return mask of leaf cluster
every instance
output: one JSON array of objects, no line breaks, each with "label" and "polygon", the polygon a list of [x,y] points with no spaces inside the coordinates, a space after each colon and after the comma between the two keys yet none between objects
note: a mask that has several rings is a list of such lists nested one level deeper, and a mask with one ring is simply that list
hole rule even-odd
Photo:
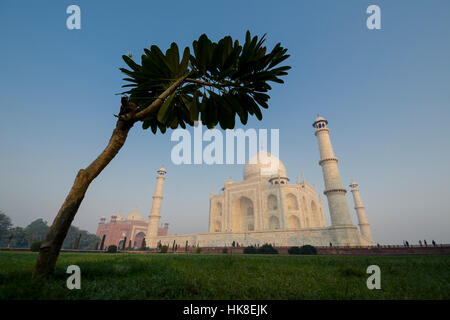
[{"label": "leaf cluster", "polygon": [[160,95],[180,78],[185,78],[181,85],[163,101],[157,112],[142,119],[144,129],[151,128],[154,134],[158,129],[163,133],[169,128],[185,127],[199,120],[209,128],[214,128],[218,123],[222,129],[234,128],[237,114],[242,124],[246,124],[250,115],[262,119],[261,108],[269,108],[268,101],[270,97],[267,93],[271,90],[270,82],[283,83],[281,77],[287,75],[288,66],[278,66],[289,56],[279,42],[270,52],[264,45],[265,35],[260,38],[252,36],[248,30],[243,45],[227,36],[214,43],[204,34],[192,43],[192,53],[189,47],[185,48],[181,57],[177,44],[173,42],[164,54],[155,44],[144,51],[139,65],[129,56],[122,56],[129,69],[120,68],[127,77],[123,79],[128,82],[124,87],[130,88],[122,94],[128,94],[130,101],[136,104],[139,110],[143,110],[158,99]]}]

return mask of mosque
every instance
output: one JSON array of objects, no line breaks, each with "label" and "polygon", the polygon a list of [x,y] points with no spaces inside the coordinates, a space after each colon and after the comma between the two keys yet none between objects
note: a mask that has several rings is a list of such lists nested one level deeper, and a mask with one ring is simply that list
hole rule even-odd
[{"label": "mosque", "polygon": [[[104,239],[104,249],[111,245],[116,245],[121,249],[125,241],[125,246],[135,249],[141,248],[143,240],[146,235],[148,227],[148,222],[144,220],[143,215],[137,208],[129,213],[125,218],[119,213],[113,214],[109,222],[106,221],[106,217],[102,216],[97,228],[96,234],[100,239]],[[168,227],[169,225],[166,221],[164,224],[158,227],[157,236],[166,236],[168,233]]]},{"label": "mosque", "polygon": [[[319,165],[322,167],[325,189],[331,223],[330,227],[326,225],[322,201],[317,192],[316,188],[307,183],[303,177],[295,183],[290,183],[285,167],[277,157],[263,151],[249,159],[243,170],[243,181],[226,180],[220,194],[210,193],[209,232],[181,235],[167,235],[167,224],[165,229],[159,226],[161,204],[163,197],[163,187],[166,171],[163,167],[157,171],[157,182],[148,223],[139,218],[141,225],[140,236],[146,238],[146,245],[154,249],[159,243],[169,245],[176,243],[183,248],[186,242],[191,246],[212,247],[228,246],[235,242],[242,246],[269,243],[279,246],[299,246],[308,244],[318,246],[370,246],[375,244],[372,238],[370,228],[359,193],[358,185],[353,181],[350,185],[360,229],[352,223],[349,207],[345,195],[347,191],[342,184],[338,168],[338,160],[334,154],[329,135],[330,131],[327,127],[328,121],[319,116],[313,124],[319,147],[320,157]],[[111,239],[117,242],[128,236],[131,241],[138,243],[134,238],[139,227],[133,231],[121,233],[121,239]],[[102,237],[105,233],[101,227],[106,222],[100,220],[97,236]]]}]

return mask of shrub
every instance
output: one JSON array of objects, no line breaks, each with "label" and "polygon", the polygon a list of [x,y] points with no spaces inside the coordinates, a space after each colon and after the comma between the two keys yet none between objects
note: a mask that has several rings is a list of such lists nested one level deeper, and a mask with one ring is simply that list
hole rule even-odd
[{"label": "shrub", "polygon": [[278,251],[270,244],[265,244],[258,248],[254,246],[249,246],[245,248],[244,249],[243,253],[246,254],[278,254]]},{"label": "shrub", "polygon": [[305,245],[301,247],[300,248],[300,254],[311,255],[317,255],[317,249],[313,246],[309,245]]},{"label": "shrub", "polygon": [[225,246],[222,250],[222,254],[223,252],[224,254],[228,253],[228,250]]},{"label": "shrub", "polygon": [[199,253],[197,254],[201,253],[202,249],[201,247],[197,247],[196,249],[196,253]]},{"label": "shrub", "polygon": [[31,244],[30,249],[30,250],[34,252],[38,252],[42,243],[42,241],[35,241]]},{"label": "shrub", "polygon": [[167,253],[168,249],[168,246],[166,245],[162,245],[160,248],[160,253]]},{"label": "shrub", "polygon": [[292,246],[294,247],[290,247],[288,250],[288,253],[291,254],[296,255],[300,254],[300,247],[296,246]]},{"label": "shrub", "polygon": [[256,247],[252,246],[249,246],[245,248],[244,249],[243,253],[246,254],[256,254],[257,252],[257,251]]},{"label": "shrub", "polygon": [[278,254],[278,251],[270,244],[265,244],[258,248],[257,253],[262,254]]},{"label": "shrub", "polygon": [[288,250],[289,254],[294,254],[311,255],[316,255],[317,253],[317,249],[314,247],[310,245],[305,245],[301,247],[290,247]]},{"label": "shrub", "polygon": [[108,245],[107,252],[108,253],[117,253],[117,246],[115,245],[110,245],[109,247]]}]

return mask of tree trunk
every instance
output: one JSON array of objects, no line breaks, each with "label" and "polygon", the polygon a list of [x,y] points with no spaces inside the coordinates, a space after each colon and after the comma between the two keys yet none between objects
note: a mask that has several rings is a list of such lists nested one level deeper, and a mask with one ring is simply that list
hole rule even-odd
[{"label": "tree trunk", "polygon": [[[125,142],[129,131],[135,122],[139,121],[151,115],[157,113],[164,100],[186,81],[187,75],[179,78],[162,93],[145,109],[136,113],[128,110],[126,114],[122,114],[122,107],[114,130],[107,146],[99,156],[85,169],[81,169],[78,173],[71,189],[47,233],[45,241],[41,245],[33,273],[33,278],[38,276],[47,278],[53,275],[59,253],[66,235],[90,184],[101,172],[117,154]],[[123,96],[122,106],[128,105],[128,100]]]},{"label": "tree trunk", "polygon": [[117,122],[114,130],[107,146],[99,156],[86,168],[79,171],[72,187],[47,233],[45,241],[41,245],[38,257],[33,272],[34,277],[38,276],[47,278],[53,275],[57,259],[64,240],[65,239],[71,224],[90,184],[101,172],[117,154],[125,142],[129,131],[133,125],[135,121],[125,121],[120,119]]}]

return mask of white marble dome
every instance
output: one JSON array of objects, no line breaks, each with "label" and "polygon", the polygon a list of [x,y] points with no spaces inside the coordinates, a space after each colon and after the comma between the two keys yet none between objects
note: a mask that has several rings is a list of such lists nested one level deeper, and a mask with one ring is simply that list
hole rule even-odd
[{"label": "white marble dome", "polygon": [[320,116],[318,116],[315,120],[315,122],[320,121],[325,121],[325,118],[324,118]]},{"label": "white marble dome", "polygon": [[286,169],[283,163],[276,157],[265,151],[260,151],[258,154],[250,158],[244,168],[243,175],[244,180],[260,177],[265,177],[276,176],[287,177]]},{"label": "white marble dome", "polygon": [[126,220],[129,221],[143,221],[144,219],[142,213],[137,209],[135,209],[127,215]]}]

